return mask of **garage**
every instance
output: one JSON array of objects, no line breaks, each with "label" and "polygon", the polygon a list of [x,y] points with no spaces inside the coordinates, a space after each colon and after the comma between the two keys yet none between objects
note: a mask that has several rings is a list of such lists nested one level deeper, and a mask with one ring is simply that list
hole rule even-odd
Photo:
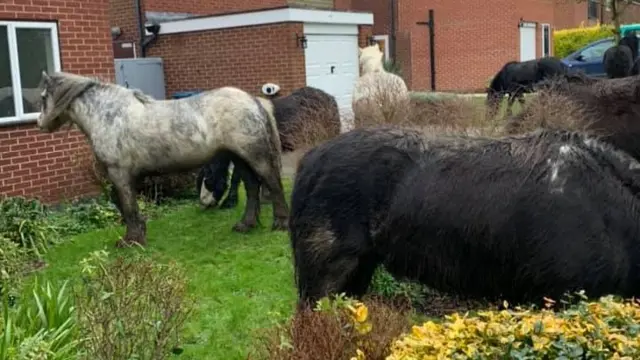
[{"label": "garage", "polygon": [[358,54],[358,27],[354,25],[320,24],[304,24],[304,31],[307,41],[307,47],[305,51],[305,62],[306,84],[323,90],[335,97],[339,107],[342,118],[350,118],[352,114],[351,103],[353,87],[359,75]]},{"label": "garage", "polygon": [[277,84],[280,89],[279,96],[284,96],[296,89],[307,85],[322,89],[336,98],[343,118],[352,118],[351,100],[354,84],[359,76],[358,53],[359,42],[369,38],[374,14],[343,11],[285,7],[229,14],[222,14],[178,19],[160,14],[146,14],[160,25],[157,39],[147,51],[149,56],[162,58],[167,98],[178,92],[197,91],[225,86],[235,86],[255,95],[264,95],[261,88],[266,84]]}]

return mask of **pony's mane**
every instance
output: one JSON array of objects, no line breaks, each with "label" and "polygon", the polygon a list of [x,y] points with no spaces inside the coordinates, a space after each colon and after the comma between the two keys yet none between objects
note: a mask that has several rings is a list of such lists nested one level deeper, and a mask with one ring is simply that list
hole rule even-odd
[{"label": "pony's mane", "polygon": [[48,112],[47,121],[57,118],[67,109],[73,101],[90,89],[102,83],[97,79],[64,72],[59,72],[48,75],[49,79],[46,83],[42,85],[47,94],[53,99],[53,108]]},{"label": "pony's mane", "polygon": [[133,94],[134,98],[143,104],[148,104],[153,102],[156,101],[152,96],[148,95],[137,89],[129,89]]},{"label": "pony's mane", "polygon": [[499,88],[503,81],[503,77],[507,67],[508,67],[519,62],[516,61],[510,61],[506,63],[501,67],[501,68],[495,75],[490,83],[488,90],[497,91],[499,91]]}]

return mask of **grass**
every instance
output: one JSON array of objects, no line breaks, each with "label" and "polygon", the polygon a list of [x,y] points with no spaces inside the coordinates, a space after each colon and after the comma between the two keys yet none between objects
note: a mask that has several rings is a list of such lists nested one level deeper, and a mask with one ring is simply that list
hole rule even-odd
[{"label": "grass", "polygon": [[[148,244],[147,251],[163,259],[173,259],[186,268],[190,278],[190,291],[197,299],[196,312],[187,324],[183,337],[184,352],[177,357],[181,359],[246,359],[255,342],[256,330],[270,327],[274,320],[283,320],[293,313],[296,298],[287,233],[271,231],[271,205],[263,205],[260,219],[263,226],[248,234],[240,234],[231,231],[231,227],[242,215],[245,197],[241,186],[240,191],[241,204],[234,209],[201,212],[196,201],[191,204],[182,205],[158,219],[148,221]],[[65,280],[77,281],[80,268],[79,261],[92,251],[104,248],[113,253],[127,252],[115,248],[114,243],[123,233],[123,227],[115,227],[91,232],[72,237],[68,242],[53,249],[47,254],[48,267],[39,272],[39,277],[57,282]],[[285,179],[285,193],[290,194],[291,181]]]}]

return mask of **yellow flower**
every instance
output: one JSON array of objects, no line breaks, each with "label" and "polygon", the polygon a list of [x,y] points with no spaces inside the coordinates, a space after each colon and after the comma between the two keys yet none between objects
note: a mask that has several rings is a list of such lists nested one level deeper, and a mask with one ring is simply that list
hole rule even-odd
[{"label": "yellow flower", "polygon": [[354,312],[354,317],[357,322],[361,323],[366,321],[368,317],[368,309],[365,305],[361,305],[357,307],[356,308]]},{"label": "yellow flower", "polygon": [[359,333],[363,335],[369,333],[372,329],[372,325],[370,322],[366,322],[364,323],[356,323],[354,327]]},{"label": "yellow flower", "polygon": [[356,356],[351,358],[350,360],[365,360],[366,358],[364,352],[359,349],[357,349],[356,352]]}]

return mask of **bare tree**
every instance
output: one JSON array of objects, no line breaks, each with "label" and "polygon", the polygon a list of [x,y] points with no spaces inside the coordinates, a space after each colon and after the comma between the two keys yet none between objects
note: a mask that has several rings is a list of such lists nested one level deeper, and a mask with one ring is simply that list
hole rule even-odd
[{"label": "bare tree", "polygon": [[600,20],[602,24],[604,21],[604,15],[605,9],[609,10],[611,14],[611,23],[614,29],[614,35],[617,43],[620,39],[620,21],[622,16],[628,8],[630,4],[631,6],[636,1],[628,0],[574,0],[578,3],[587,2],[594,2],[599,4]]}]

